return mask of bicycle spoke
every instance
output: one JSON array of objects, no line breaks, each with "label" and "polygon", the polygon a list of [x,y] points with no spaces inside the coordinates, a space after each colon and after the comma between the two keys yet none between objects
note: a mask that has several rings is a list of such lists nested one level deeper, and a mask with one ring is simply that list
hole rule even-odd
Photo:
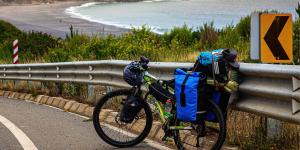
[{"label": "bicycle spoke", "polygon": [[[151,109],[147,105],[147,110],[148,114],[146,114],[146,109],[142,108],[133,121],[129,123],[122,122],[120,119],[121,112],[124,104],[124,100],[127,100],[128,92],[123,90],[125,93],[119,92],[112,92],[115,94],[110,94],[107,98],[102,101],[100,99],[99,103],[102,105],[96,105],[95,110],[99,111],[94,111],[94,125],[97,132],[100,137],[110,144],[123,147],[123,146],[128,147],[125,145],[132,145],[136,144],[140,142],[145,138],[150,131],[152,123]],[[149,122],[147,125],[146,121],[150,116]],[[95,118],[99,117],[98,118],[96,122],[95,123]],[[141,134],[145,131],[147,134]]]}]

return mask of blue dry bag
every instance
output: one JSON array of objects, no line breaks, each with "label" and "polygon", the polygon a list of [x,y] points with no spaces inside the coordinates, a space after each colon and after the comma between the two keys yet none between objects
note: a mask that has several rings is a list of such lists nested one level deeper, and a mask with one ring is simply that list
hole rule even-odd
[{"label": "blue dry bag", "polygon": [[193,72],[189,73],[181,69],[177,68],[174,73],[175,79],[175,92],[177,111],[177,118],[182,121],[188,121],[190,122],[195,121],[199,118],[200,114],[204,114],[206,109],[205,110],[206,104],[205,106],[206,101],[205,94],[203,94],[205,88],[206,82],[206,76],[203,74],[199,72]]}]

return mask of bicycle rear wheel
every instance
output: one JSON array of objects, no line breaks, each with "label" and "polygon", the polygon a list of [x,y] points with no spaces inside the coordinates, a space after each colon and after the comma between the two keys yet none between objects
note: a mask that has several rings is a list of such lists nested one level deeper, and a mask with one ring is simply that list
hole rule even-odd
[{"label": "bicycle rear wheel", "polygon": [[[221,110],[213,101],[209,100],[209,110],[211,110],[216,116],[216,122],[210,122],[204,121],[196,125],[192,123],[186,122],[182,122],[179,120],[174,121],[177,126],[181,125],[186,126],[194,126],[192,127],[196,130],[176,130],[174,133],[174,140],[176,145],[178,149],[182,150],[189,149],[187,150],[194,149],[217,150],[221,149],[226,137],[226,123],[224,119],[224,117]],[[197,146],[197,138],[199,142]]]},{"label": "bicycle rear wheel", "polygon": [[99,101],[96,105],[94,109],[93,116],[93,121],[95,129],[97,133],[103,140],[109,144],[114,146],[123,148],[124,147],[130,147],[135,145],[143,141],[147,136],[151,129],[152,125],[152,115],[151,110],[148,104],[144,100],[142,103],[143,107],[140,112],[136,115],[135,119],[130,123],[125,123],[120,121],[120,115],[123,105],[125,102],[127,97],[131,94],[131,90],[119,90],[111,92],[107,94],[102,98]]}]

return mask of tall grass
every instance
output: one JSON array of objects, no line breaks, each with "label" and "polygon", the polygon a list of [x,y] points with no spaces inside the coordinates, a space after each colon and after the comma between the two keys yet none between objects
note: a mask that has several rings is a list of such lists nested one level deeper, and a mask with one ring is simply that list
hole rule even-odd
[{"label": "tall grass", "polygon": [[267,127],[268,122],[266,117],[256,115],[238,111],[230,110],[228,114],[227,127],[227,138],[226,140],[227,144],[235,145],[239,146],[239,148],[248,150],[259,149],[270,150],[268,149],[289,150],[300,150],[300,126],[298,125],[281,121],[277,121],[277,125],[275,131],[272,135],[268,135]]}]

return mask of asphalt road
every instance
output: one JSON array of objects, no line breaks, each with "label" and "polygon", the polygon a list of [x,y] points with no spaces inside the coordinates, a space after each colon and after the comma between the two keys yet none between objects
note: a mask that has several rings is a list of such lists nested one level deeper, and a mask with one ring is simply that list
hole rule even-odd
[{"label": "asphalt road", "polygon": [[[25,144],[29,145],[20,132],[23,132],[25,136],[27,136],[37,149],[44,150],[91,150],[114,149],[118,149],[107,144],[100,139],[93,128],[92,121],[87,121],[87,119],[77,115],[65,112],[61,110],[49,107],[49,106],[34,104],[29,102],[17,100],[11,100],[6,98],[0,97],[0,150],[16,150],[23,149]],[[145,142],[129,149],[161,149],[163,148]],[[10,123],[16,125],[9,129]],[[26,142],[21,144],[20,140]],[[17,130],[16,128],[20,129],[21,131]]]}]

